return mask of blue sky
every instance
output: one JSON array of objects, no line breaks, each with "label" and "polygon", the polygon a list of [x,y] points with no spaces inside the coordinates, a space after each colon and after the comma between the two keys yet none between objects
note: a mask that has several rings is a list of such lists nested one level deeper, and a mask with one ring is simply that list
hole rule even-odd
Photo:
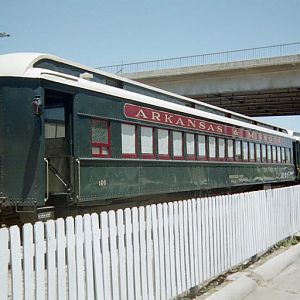
[{"label": "blue sky", "polygon": [[[48,1],[38,0],[11,0],[2,5],[0,23],[0,31],[10,33],[12,37],[0,39],[0,53],[17,52],[40,52],[54,54],[90,66],[99,66],[122,63],[190,55],[263,46],[267,45],[296,42],[300,40],[299,34],[300,22],[299,14],[300,10],[300,0],[184,0],[148,0],[132,1],[113,0],[109,1],[97,0],[54,0]],[[291,123],[298,125],[300,131],[300,119]]]}]

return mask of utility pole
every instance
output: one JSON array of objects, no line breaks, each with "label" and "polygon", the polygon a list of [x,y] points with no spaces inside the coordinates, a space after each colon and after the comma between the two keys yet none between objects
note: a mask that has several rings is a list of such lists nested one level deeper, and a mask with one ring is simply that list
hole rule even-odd
[{"label": "utility pole", "polygon": [[8,34],[4,32],[0,32],[0,38],[9,37],[10,37],[10,34]]}]

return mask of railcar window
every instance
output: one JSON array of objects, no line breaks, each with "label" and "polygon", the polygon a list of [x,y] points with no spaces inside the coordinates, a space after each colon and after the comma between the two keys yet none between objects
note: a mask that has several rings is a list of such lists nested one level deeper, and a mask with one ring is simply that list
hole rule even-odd
[{"label": "railcar window", "polygon": [[276,146],[272,146],[272,154],[273,162],[276,162],[277,160],[277,155]]},{"label": "railcar window", "polygon": [[225,139],[221,138],[219,138],[218,141],[218,148],[219,158],[222,160],[226,159],[225,158]]},{"label": "railcar window", "polygon": [[255,144],[256,160],[257,162],[261,162],[261,144]]},{"label": "railcar window", "polygon": [[198,135],[198,157],[203,159],[204,158],[206,157],[206,137],[202,135]]},{"label": "railcar window", "polygon": [[286,163],[289,163],[289,148],[285,148],[285,159]]},{"label": "railcar window", "polygon": [[281,147],[281,158],[282,162],[285,162],[285,148],[283,147]]},{"label": "railcar window", "polygon": [[235,159],[237,160],[241,160],[242,158],[242,152],[241,141],[237,140],[235,142]]},{"label": "railcar window", "polygon": [[286,149],[286,162],[289,163],[291,162],[291,149],[287,148]]},{"label": "railcar window", "polygon": [[215,159],[216,157],[216,138],[214,137],[209,137],[209,144],[208,142],[209,148],[209,158],[211,159]]},{"label": "railcar window", "polygon": [[261,146],[262,152],[262,161],[265,162],[266,162],[267,156],[267,154],[266,145],[262,144]]},{"label": "railcar window", "polygon": [[137,156],[136,137],[136,127],[135,125],[123,124],[121,125],[122,137],[122,153],[124,157],[126,157],[133,158]]},{"label": "railcar window", "polygon": [[190,133],[186,133],[186,151],[188,158],[195,158],[195,135]]},{"label": "railcar window", "polygon": [[154,134],[153,136],[154,129],[151,127],[149,127],[141,126],[141,152],[143,157],[146,158],[153,158],[154,156]]},{"label": "railcar window", "polygon": [[281,148],[279,147],[277,147],[277,161],[280,162],[281,162]]},{"label": "railcar window", "polygon": [[109,122],[104,120],[97,120],[93,119],[92,121],[91,119],[92,125],[92,155],[96,157],[103,157],[110,156],[110,137]]},{"label": "railcar window", "polygon": [[169,158],[170,155],[169,150],[169,131],[164,129],[158,129],[157,134],[158,132],[158,154],[159,158]]},{"label": "railcar window", "polygon": [[233,159],[234,155],[233,146],[234,148],[233,144],[234,146],[233,140],[229,139],[227,141],[227,149],[228,157],[229,159]]},{"label": "railcar window", "polygon": [[47,108],[44,110],[45,126],[45,139],[62,138],[66,137],[65,136],[65,116],[64,107],[55,107],[51,108]]},{"label": "railcar window", "polygon": [[173,152],[174,158],[183,158],[183,132],[173,131]]},{"label": "railcar window", "polygon": [[249,143],[249,148],[250,156],[250,160],[253,161],[255,160],[255,150],[254,143]]},{"label": "railcar window", "polygon": [[248,161],[249,159],[249,153],[248,146],[248,142],[243,142],[243,159],[244,161]]},{"label": "railcar window", "polygon": [[267,145],[267,161],[270,162],[272,161],[272,158],[271,145]]}]

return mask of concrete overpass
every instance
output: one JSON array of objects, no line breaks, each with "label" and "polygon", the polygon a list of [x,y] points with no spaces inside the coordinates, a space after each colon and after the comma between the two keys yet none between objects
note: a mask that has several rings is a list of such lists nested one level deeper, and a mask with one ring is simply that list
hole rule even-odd
[{"label": "concrete overpass", "polygon": [[[116,66],[120,69],[124,67],[125,72],[124,76],[131,79],[212,104],[221,107],[251,116],[300,115],[300,42],[291,44],[249,49],[195,56],[196,64],[178,67],[171,67],[176,64],[171,59]],[[228,56],[239,56],[238,61],[228,61]],[[126,74],[129,66],[134,66],[137,71]],[[158,69],[149,70],[149,63],[154,66],[158,61]],[[192,61],[193,56],[178,59],[188,59]],[[224,60],[227,54],[227,62],[218,62]],[[168,64],[164,69],[159,67]],[[140,70],[143,66],[146,71]]]}]

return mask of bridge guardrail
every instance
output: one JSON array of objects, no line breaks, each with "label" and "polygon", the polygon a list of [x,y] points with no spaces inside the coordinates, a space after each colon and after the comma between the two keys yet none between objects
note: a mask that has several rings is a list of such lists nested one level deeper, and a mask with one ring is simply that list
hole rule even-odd
[{"label": "bridge guardrail", "polygon": [[190,56],[185,56],[181,57],[146,61],[140,62],[120,64],[116,65],[102,66],[97,68],[111,73],[120,74],[141,72],[165,69],[177,68],[195,66],[242,61],[252,60],[266,58],[282,57],[292,55],[300,54],[300,42],[294,42],[296,43],[283,44],[261,47],[236,50],[212,53]]}]

